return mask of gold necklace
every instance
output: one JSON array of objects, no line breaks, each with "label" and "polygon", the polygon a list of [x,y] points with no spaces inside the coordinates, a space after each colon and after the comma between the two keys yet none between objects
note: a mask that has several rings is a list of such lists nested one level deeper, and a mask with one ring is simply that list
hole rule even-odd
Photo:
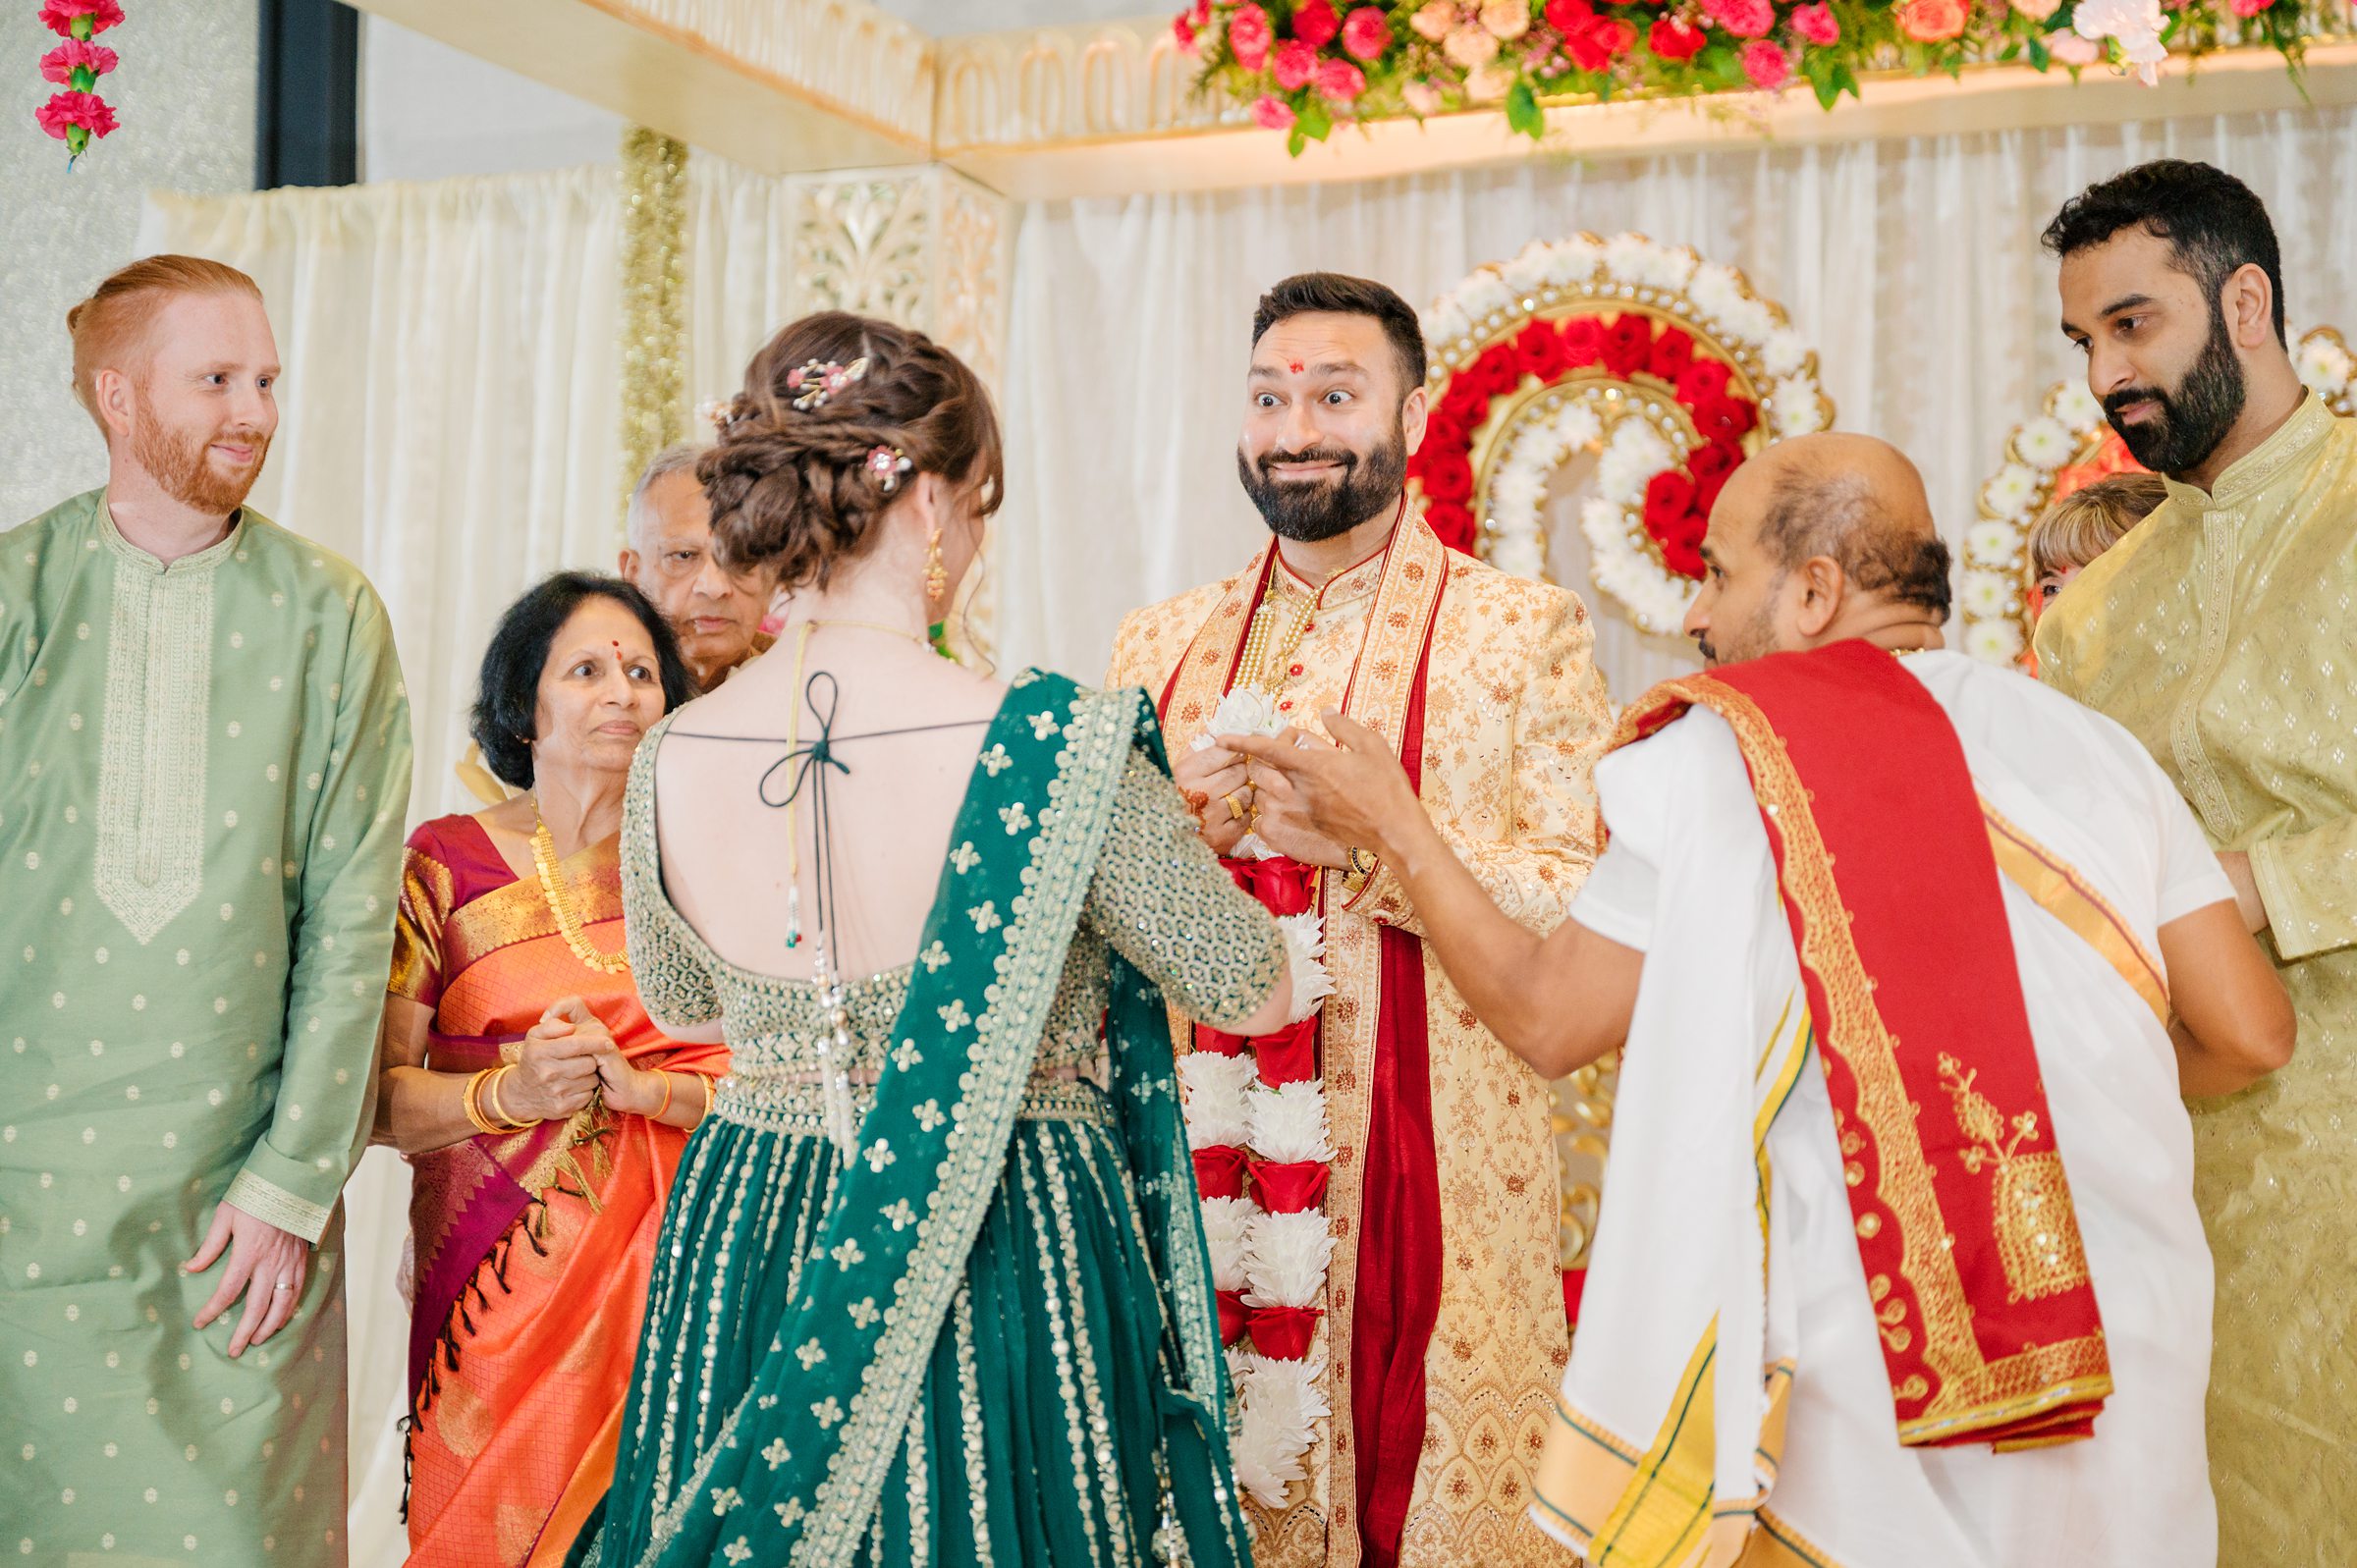
[{"label": "gold necklace", "polygon": [[1254,624],[1247,636],[1244,657],[1239,662],[1242,673],[1262,690],[1273,694],[1283,689],[1289,676],[1288,667],[1315,617],[1318,602],[1316,594],[1304,597],[1289,625],[1280,632],[1275,629],[1275,607],[1267,604],[1254,616]]},{"label": "gold necklace", "polygon": [[611,975],[627,972],[629,965],[627,950],[610,954],[599,949],[589,941],[575,903],[570,885],[565,882],[559,867],[552,836],[539,811],[535,793],[535,827],[531,841],[534,864],[546,902],[569,947],[585,966],[596,972]]}]

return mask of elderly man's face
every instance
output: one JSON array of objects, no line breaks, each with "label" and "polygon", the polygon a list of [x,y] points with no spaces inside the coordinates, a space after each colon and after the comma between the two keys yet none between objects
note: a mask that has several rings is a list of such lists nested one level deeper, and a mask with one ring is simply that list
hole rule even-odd
[{"label": "elderly man's face", "polygon": [[734,574],[722,568],[713,556],[709,505],[692,471],[666,473],[649,488],[644,499],[649,517],[634,548],[622,552],[621,572],[650,598],[674,627],[684,657],[706,688],[745,659],[770,602],[775,582],[757,574]]},{"label": "elderly man's face", "polygon": [[1758,535],[1770,489],[1763,462],[1739,466],[1714,506],[1702,552],[1706,568],[1704,580],[1685,618],[1684,631],[1695,639],[1707,665],[1714,668],[1806,645],[1791,616],[1794,587],[1785,566],[1764,547]]}]

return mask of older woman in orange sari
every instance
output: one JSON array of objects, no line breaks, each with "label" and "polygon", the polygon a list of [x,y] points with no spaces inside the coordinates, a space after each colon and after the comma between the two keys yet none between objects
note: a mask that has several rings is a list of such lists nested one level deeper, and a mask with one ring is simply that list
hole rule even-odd
[{"label": "older woman in orange sari", "polygon": [[617,840],[628,770],[640,735],[694,688],[667,623],[637,590],[616,579],[564,572],[533,589],[505,616],[485,657],[473,730],[491,770],[521,793],[488,811],[426,822],[410,840],[385,1025],[376,1140],[397,1146],[413,1163],[409,1526],[412,1565],[515,1568],[561,1559],[610,1475],[662,1208],[687,1133],[709,1108],[711,1080],[727,1069],[724,1047],[673,1043],[654,1028],[639,1000],[626,958]]}]

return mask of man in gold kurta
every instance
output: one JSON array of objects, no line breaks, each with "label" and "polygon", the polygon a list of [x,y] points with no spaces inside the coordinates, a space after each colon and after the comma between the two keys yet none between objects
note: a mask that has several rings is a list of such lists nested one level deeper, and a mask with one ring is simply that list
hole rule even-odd
[{"label": "man in gold kurta", "polygon": [[2169,774],[2219,848],[2248,921],[2270,946],[2300,1018],[2292,1064],[2238,1097],[2195,1104],[2197,1192],[2217,1265],[2218,1301],[2208,1424],[2223,1562],[2246,1568],[2357,1563],[2357,1440],[2350,1436],[2349,1402],[2357,1393],[2357,1306],[2350,1259],[2357,1250],[2357,1165],[2350,1157],[2357,1104],[2357,430],[2303,390],[2284,347],[2276,243],[2262,205],[2238,181],[2200,164],[2161,163],[2136,168],[2073,200],[2047,234],[2061,259],[2064,330],[2088,349],[2090,385],[2138,460],[2167,476],[2168,500],[2062,592],[2036,632],[2041,678],[2130,728]]},{"label": "man in gold kurta", "polygon": [[[1224,856],[1266,849],[1310,867],[1333,991],[1315,1027],[1330,1156],[1322,1205],[1332,1242],[1312,1339],[1292,1345],[1313,1386],[1305,1448],[1255,1430],[1256,1377],[1246,1374],[1238,1471],[1256,1530],[1255,1560],[1271,1568],[1396,1563],[1421,1568],[1550,1563],[1561,1554],[1528,1524],[1529,1484],[1567,1349],[1558,1260],[1558,1190],[1546,1084],[1484,1030],[1426,952],[1416,915],[1394,876],[1363,850],[1315,836],[1283,782],[1201,738],[1232,724],[1239,704],[1313,730],[1323,710],[1343,709],[1394,740],[1439,829],[1509,914],[1539,930],[1561,922],[1598,849],[1590,771],[1612,722],[1583,606],[1562,588],[1507,576],[1446,550],[1403,502],[1402,464],[1424,422],[1424,351],[1412,310],[1380,284],[1311,274],[1280,284],[1259,305],[1238,472],[1278,538],[1237,574],[1129,616],[1118,637],[1109,683],[1143,685],[1160,704],[1179,780]],[[1261,1367],[1296,1302],[1256,1274],[1252,1291],[1223,1298],[1242,1367]],[[1259,1208],[1285,1208],[1282,1180],[1300,1149],[1248,1150]],[[1263,1052],[1262,1085],[1292,1076]]]}]

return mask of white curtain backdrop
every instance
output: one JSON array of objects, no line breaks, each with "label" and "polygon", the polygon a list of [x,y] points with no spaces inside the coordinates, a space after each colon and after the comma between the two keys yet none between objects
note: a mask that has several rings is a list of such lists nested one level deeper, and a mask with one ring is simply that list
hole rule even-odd
[{"label": "white curtain backdrop", "polygon": [[[1036,662],[1098,677],[1124,611],[1234,570],[1267,536],[1233,476],[1251,311],[1259,291],[1291,272],[1321,267],[1383,279],[1420,309],[1476,264],[1510,256],[1532,239],[1633,229],[1741,268],[1816,346],[1838,426],[1890,438],[1922,465],[1943,530],[1957,547],[2012,426],[2036,413],[2047,386],[2081,367],[2057,330],[2053,262],[2038,250],[2038,233],[2063,200],[2089,183],[2151,156],[2211,160],[2247,180],[2269,204],[2281,237],[2288,307],[2295,323],[2357,325],[2357,112],[2331,111],[1797,147],[1764,145],[1609,163],[1542,155],[1512,167],[1358,185],[1036,203],[1025,209],[1017,242],[1009,358],[1010,505],[1000,517],[999,643],[1009,663]],[[1679,639],[1648,637],[1558,563],[1596,615],[1600,660],[1617,701],[1694,661]]]}]

